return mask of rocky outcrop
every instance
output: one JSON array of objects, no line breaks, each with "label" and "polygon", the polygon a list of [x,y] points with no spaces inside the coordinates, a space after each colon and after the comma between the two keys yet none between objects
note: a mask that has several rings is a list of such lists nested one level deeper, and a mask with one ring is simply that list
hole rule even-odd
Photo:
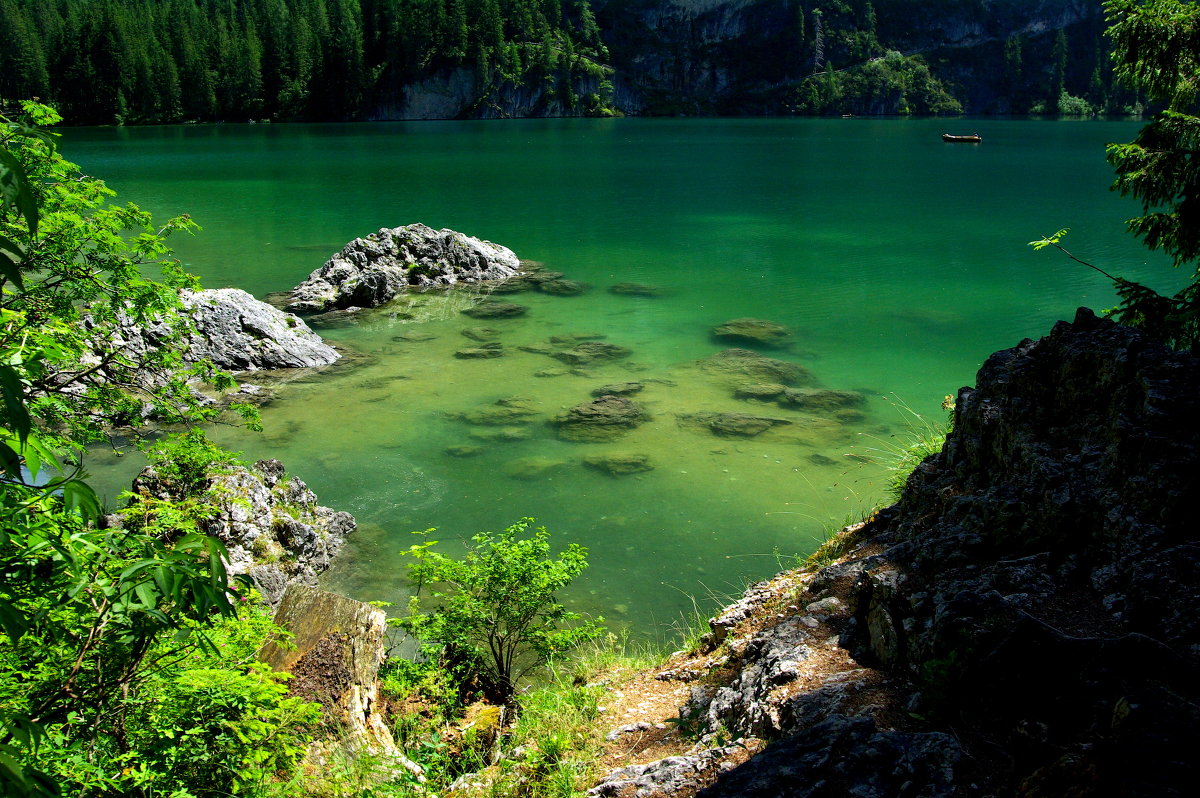
[{"label": "rocky outcrop", "polygon": [[[228,550],[227,569],[230,576],[247,574],[269,605],[277,605],[289,584],[315,585],[318,575],[326,569],[346,539],[357,527],[351,514],[319,505],[316,495],[297,477],[286,477],[283,465],[277,460],[260,460],[251,468],[234,466],[211,473],[203,486],[206,502],[214,506],[215,512],[200,523],[201,531],[220,539]],[[179,501],[186,492],[148,466],[133,480],[133,496]],[[118,516],[111,522],[120,523]]]},{"label": "rocky outcrop", "polygon": [[980,370],[976,387],[959,391],[954,430],[941,453],[925,461],[910,477],[901,501],[868,530],[888,549],[858,575],[853,598],[855,628],[846,641],[861,659],[913,677],[919,689],[910,709],[970,728],[1006,750],[1004,782],[1034,794],[1059,794],[1063,785],[1089,784],[1117,795],[1166,795],[1197,776],[1189,739],[1200,726],[1200,620],[1195,611],[1200,595],[1200,535],[1194,517],[1195,496],[1200,495],[1200,358],[1166,348],[1082,309],[1073,324],[1059,323],[1048,337],[993,354]]},{"label": "rocky outcrop", "polygon": [[454,286],[463,283],[504,280],[517,274],[521,266],[516,256],[507,248],[447,229],[436,231],[421,223],[381,230],[376,233],[352,241],[289,293],[286,300],[286,310],[309,313],[353,307],[373,307],[386,303],[402,291]]},{"label": "rocky outcrop", "polygon": [[[654,678],[689,686],[677,720],[697,741],[673,759],[613,772],[592,791],[593,795],[684,796],[1035,796],[1088,795],[1157,796],[1189,794],[1199,772],[1191,742],[1200,723],[1200,528],[1191,516],[1200,487],[1200,360],[1081,310],[1073,323],[1059,323],[1048,336],[992,355],[980,370],[976,386],[959,391],[952,431],[943,450],[913,471],[899,503],[844,533],[838,544],[846,554],[829,566],[787,573],[757,586],[709,623],[712,630],[697,651],[677,654]],[[726,754],[731,739],[755,754],[741,762]]]}]

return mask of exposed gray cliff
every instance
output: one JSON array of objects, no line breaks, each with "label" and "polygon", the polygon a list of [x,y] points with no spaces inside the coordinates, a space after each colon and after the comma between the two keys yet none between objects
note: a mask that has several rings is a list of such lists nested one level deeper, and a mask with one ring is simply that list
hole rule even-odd
[{"label": "exposed gray cliff", "polygon": [[291,311],[310,313],[354,307],[373,307],[386,303],[404,290],[449,287],[459,284],[502,280],[516,276],[521,263],[510,249],[448,229],[434,230],[420,223],[390,229],[384,228],[373,234],[352,241],[289,293],[285,307]]},{"label": "exposed gray cliff", "polygon": [[[847,534],[843,558],[822,569],[793,572],[756,586],[714,620],[702,650],[677,656],[655,676],[684,696],[678,722],[688,724],[697,743],[673,758],[618,769],[593,789],[592,796],[867,796],[1088,795],[1157,796],[1189,794],[1200,769],[1191,744],[1200,725],[1200,527],[1192,518],[1200,486],[1200,360],[1081,310],[1073,323],[1058,323],[1049,336],[992,355],[980,370],[976,386],[959,391],[954,428],[943,450],[913,471],[900,502]],[[620,740],[634,725],[613,731]]]}]

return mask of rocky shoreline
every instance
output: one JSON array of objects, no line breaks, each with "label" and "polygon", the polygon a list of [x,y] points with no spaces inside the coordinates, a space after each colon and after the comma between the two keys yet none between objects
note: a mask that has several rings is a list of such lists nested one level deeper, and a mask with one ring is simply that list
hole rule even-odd
[{"label": "rocky shoreline", "polygon": [[[957,400],[953,430],[943,450],[914,470],[899,502],[843,534],[839,561],[762,582],[715,618],[699,650],[679,653],[643,681],[642,694],[658,698],[632,707],[613,701],[610,743],[625,759],[588,793],[593,796],[920,796],[1108,794],[1171,795],[1196,774],[1188,744],[1200,722],[1200,622],[1196,617],[1200,545],[1189,516],[1200,482],[1200,362],[1081,309],[1072,323],[1059,323],[1048,336],[992,355]],[[290,584],[312,585],[355,525],[351,516],[321,507],[302,481],[286,479],[277,460],[214,477],[232,499],[208,529],[229,547],[231,573],[246,573],[274,605]],[[862,393],[819,388],[804,367],[748,349],[726,349],[691,366],[756,412],[681,413],[678,425],[726,439],[783,432],[800,412],[818,432],[861,420]],[[311,311],[380,305],[410,287],[498,279],[506,292],[588,290],[557,273],[519,274],[520,262],[501,253],[505,274],[494,278],[471,244],[442,236],[450,252],[460,246],[474,272],[397,263],[414,225],[356,240],[293,292],[295,308]],[[249,313],[239,291],[188,298],[201,327],[223,342],[194,350],[237,370],[278,367],[276,333],[296,335],[320,365],[319,338],[293,316]],[[598,386],[590,399],[544,419],[560,438],[585,445],[615,440],[654,418],[638,396],[652,377]],[[510,397],[459,415],[478,441],[523,439],[540,410],[526,398]],[[631,352],[594,334],[572,334],[525,351],[547,355],[570,373],[588,376],[595,365],[625,360]],[[764,348],[788,347],[790,330],[761,320],[735,319],[712,329],[714,339]],[[654,468],[645,453],[622,451],[586,455],[579,463],[615,477]],[[462,331],[473,344],[454,355],[465,360],[504,357],[501,329],[476,325]],[[513,478],[534,478],[563,464],[529,458],[506,469]],[[476,318],[507,318],[524,312],[522,306],[490,299]],[[144,471],[134,488],[147,497],[170,498],[170,487]],[[367,253],[385,253],[376,279],[363,270]],[[624,287],[620,293],[652,298],[657,290]],[[466,443],[447,455],[474,456],[478,446]]]},{"label": "rocky shoreline", "polygon": [[[843,534],[841,559],[826,567],[792,572],[756,586],[715,618],[700,650],[677,654],[650,678],[677,711],[674,730],[659,717],[626,711],[611,737],[634,762],[612,772],[588,793],[593,796],[778,796],[1179,795],[1198,770],[1190,743],[1200,725],[1197,531],[1190,517],[1200,478],[1200,361],[1080,309],[1073,323],[1059,323],[1048,337],[993,354],[980,370],[976,386],[959,391],[953,432],[944,449],[914,471],[899,503]],[[638,750],[674,755],[641,761]]]}]

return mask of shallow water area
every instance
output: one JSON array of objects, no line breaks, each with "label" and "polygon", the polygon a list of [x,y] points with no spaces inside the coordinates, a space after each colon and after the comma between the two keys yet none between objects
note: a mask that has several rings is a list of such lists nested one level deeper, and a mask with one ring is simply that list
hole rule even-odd
[{"label": "shallow water area", "polygon": [[[1025,243],[1068,224],[1075,253],[1152,284],[1171,274],[1122,230],[1134,207],[1109,192],[1103,144],[1132,138],[1138,124],[978,120],[982,145],[943,145],[943,120],[627,120],[180,127],[67,131],[65,154],[156,215],[188,211],[206,230],[175,242],[184,263],[210,287],[237,285],[260,296],[293,287],[351,238],[417,221],[493,240],[591,287],[579,297],[528,292],[494,297],[529,307],[525,316],[475,320],[460,312],[479,298],[474,290],[409,295],[318,331],[355,354],[347,365],[292,377],[263,412],[263,435],[217,427],[213,435],[248,458],[277,457],[328,505],[355,513],[361,527],[325,579],[326,586],[365,600],[406,601],[403,550],[415,541],[410,532],[436,526],[447,545],[532,515],[561,541],[588,546],[591,566],[565,596],[571,605],[656,640],[698,600],[702,611],[816,547],[827,527],[882,500],[882,468],[858,458],[895,444],[909,422],[941,421],[941,398],[965,385],[988,353],[1043,334],[1078,306],[1109,307],[1113,294],[1099,277]],[[735,397],[734,383],[695,364],[735,344],[714,339],[712,327],[741,316],[768,319],[792,330],[789,346],[757,352],[806,368],[817,388],[861,393],[864,405],[840,416]],[[642,381],[632,399],[649,419],[608,443],[564,440],[551,418],[587,401],[603,385]],[[550,338],[575,335],[630,349],[629,355],[576,368],[553,355],[571,348]],[[97,455],[91,467],[109,497],[126,485],[137,464]],[[741,413],[787,421],[745,438],[704,414]],[[590,455],[643,455],[654,469],[614,476],[584,462]],[[500,344],[500,357],[458,358],[459,350]],[[621,282],[658,287],[650,296],[610,293]],[[494,329],[478,341],[462,334],[479,326]]]}]

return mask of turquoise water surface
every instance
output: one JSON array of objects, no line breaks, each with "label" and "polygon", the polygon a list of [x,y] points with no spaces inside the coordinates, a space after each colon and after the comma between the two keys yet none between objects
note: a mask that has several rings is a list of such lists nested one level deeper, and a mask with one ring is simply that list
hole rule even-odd
[{"label": "turquoise water surface", "polygon": [[[998,120],[727,120],[617,119],[328,125],[188,126],[67,130],[66,155],[157,216],[189,212],[205,230],[176,241],[177,253],[208,287],[239,286],[259,296],[293,287],[347,241],[382,227],[422,222],[494,241],[594,288],[583,296],[516,295],[531,311],[523,318],[479,323],[460,314],[468,295],[410,297],[321,334],[359,355],[352,366],[292,381],[264,411],[265,434],[220,429],[213,434],[250,458],[277,456],[329,505],[355,513],[361,528],[325,583],[360,598],[402,601],[407,594],[399,551],[412,544],[409,532],[437,526],[447,542],[533,515],[557,536],[589,547],[592,565],[567,597],[575,607],[657,638],[698,600],[702,609],[779,568],[782,556],[810,552],[833,523],[882,501],[883,469],[871,460],[915,419],[940,421],[942,397],[968,383],[988,353],[1040,335],[1080,305],[1107,307],[1114,297],[1102,278],[1052,252],[1033,253],[1027,242],[1065,226],[1076,255],[1161,287],[1173,277],[1160,258],[1147,254],[1122,228],[1136,207],[1110,192],[1103,145],[1132,138],[1138,123]],[[805,366],[820,387],[859,391],[869,397],[861,418],[835,420],[734,398],[730,386],[694,365],[724,347],[708,331],[725,320],[748,315],[785,324],[795,332],[790,348],[763,353]],[[618,441],[602,444],[561,441],[546,419],[585,400],[598,385],[640,379],[651,420]],[[544,375],[563,364],[517,348],[569,333],[600,334],[634,354],[583,374]],[[703,412],[752,412],[793,422],[753,438],[721,438],[680,418]],[[517,395],[538,411],[512,435],[459,418]],[[493,360],[457,360],[463,329],[480,323],[499,328],[508,354]],[[598,451],[647,454],[655,470],[617,478],[583,466],[583,458]],[[112,497],[138,464],[98,455],[92,464],[97,484]],[[605,288],[622,281],[668,288],[660,298],[614,296]],[[943,145],[946,126],[985,136],[982,145]],[[482,446],[472,458],[451,456],[448,447]]]}]

